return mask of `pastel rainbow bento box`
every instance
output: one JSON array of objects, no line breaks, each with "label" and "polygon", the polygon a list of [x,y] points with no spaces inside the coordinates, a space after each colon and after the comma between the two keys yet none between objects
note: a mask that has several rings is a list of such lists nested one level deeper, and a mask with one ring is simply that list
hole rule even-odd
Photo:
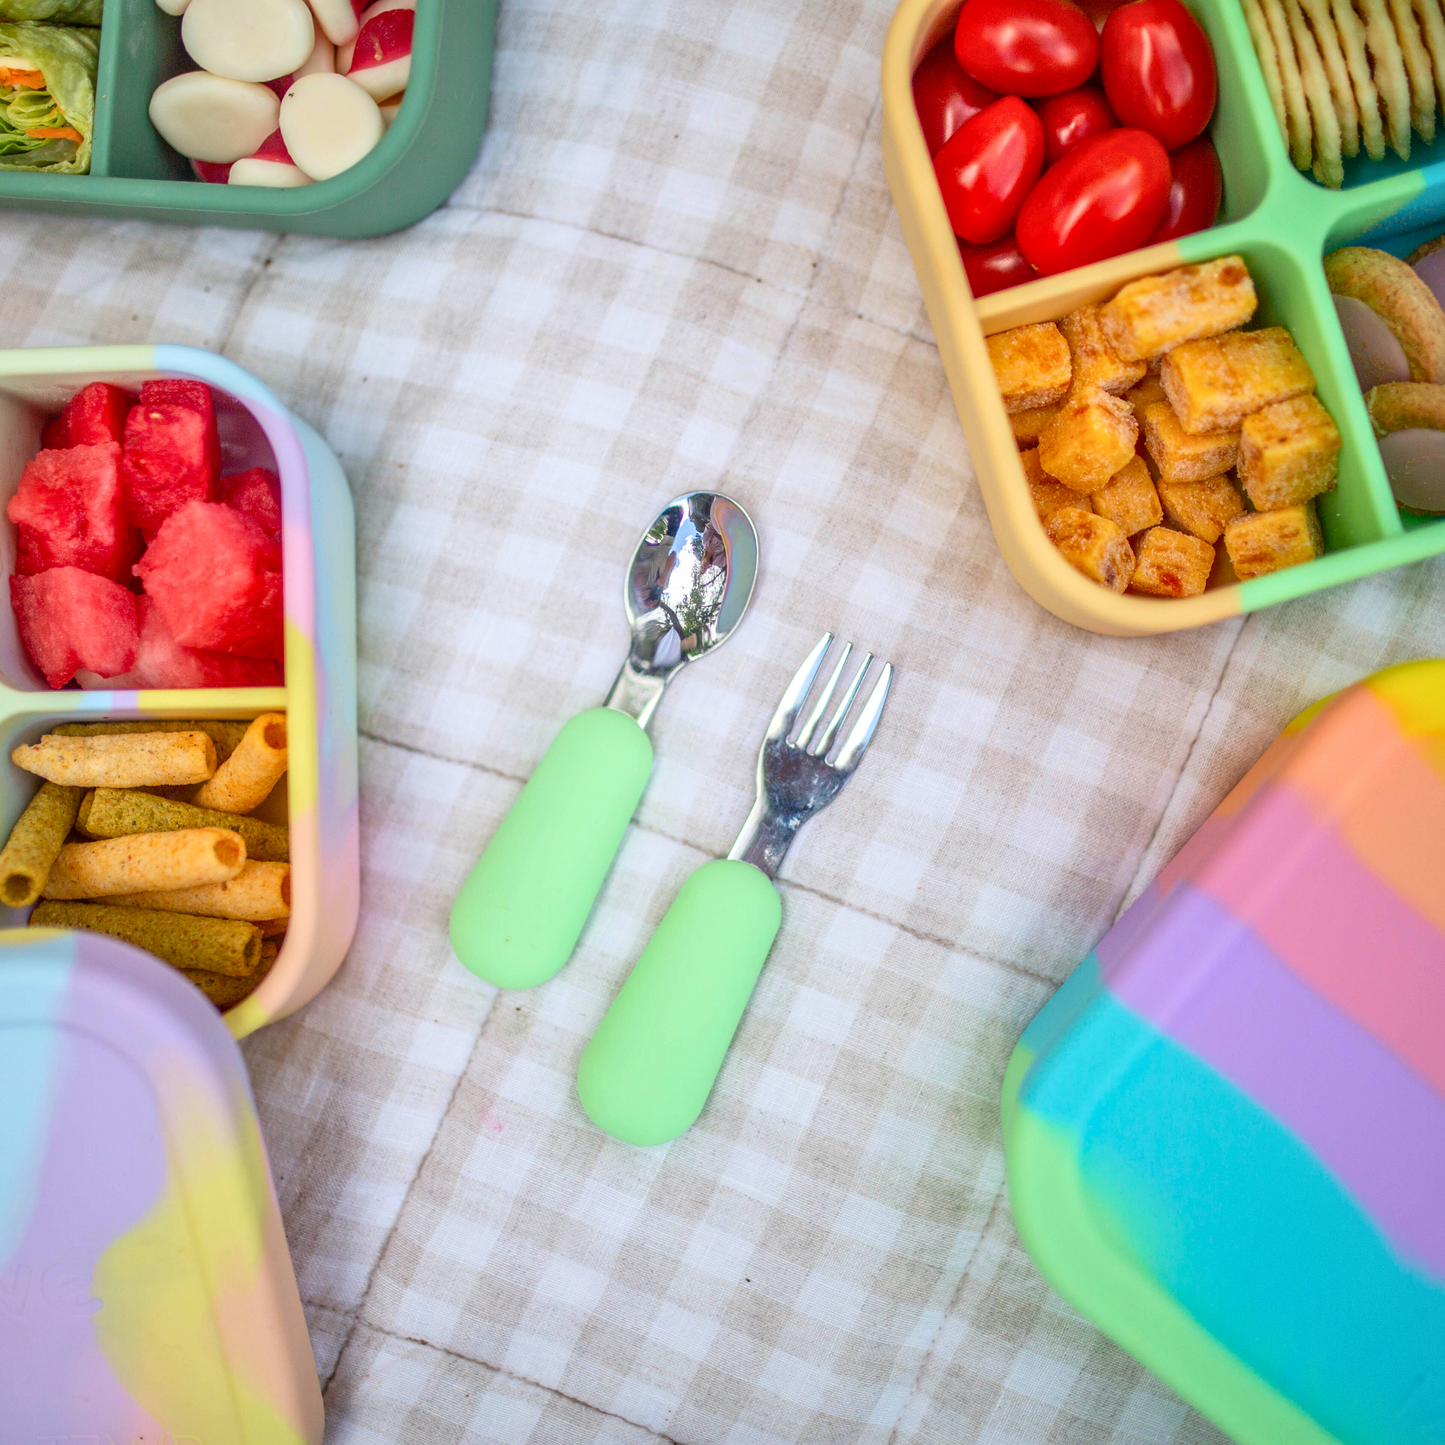
[{"label": "pastel rainbow bento box", "polygon": [[0,1257],[0,1437],[9,1442],[107,1441],[107,1445],[321,1445],[323,1408],[304,1318],[241,1054],[209,1002],[178,973],[131,946],[100,935],[27,929],[0,933]]},{"label": "pastel rainbow bento box", "polygon": [[[289,772],[284,782],[290,834],[292,910],[284,944],[270,972],[253,994],[225,1015],[236,1038],[301,1007],[329,981],[350,946],[359,904],[354,517],[350,492],[339,463],[321,438],[242,368],[198,348],[159,346],[0,350],[0,505],[13,494],[24,465],[38,450],[43,422],[80,388],[93,381],[110,381],[135,392],[146,379],[176,377],[205,381],[214,391],[225,473],[269,465],[279,474],[282,494],[285,640],[285,687],[128,692],[49,689],[20,644],[10,606],[0,607],[0,747],[6,760],[0,780],[0,826],[7,834],[38,783],[7,760],[15,745],[36,740],[55,721],[134,718],[245,718],[280,709],[288,716]],[[14,566],[14,528],[0,525],[0,562],[7,577]],[[10,923],[24,922],[21,913],[9,912]]]},{"label": "pastel rainbow bento box", "polygon": [[[1144,635],[1208,624],[1445,552],[1445,520],[1403,516],[1396,506],[1325,279],[1323,252],[1354,243],[1395,250],[1445,232],[1445,129],[1431,147],[1416,146],[1410,164],[1352,159],[1341,191],[1328,191],[1294,170],[1281,137],[1238,0],[1186,0],[1212,43],[1219,79],[1218,106],[1209,130],[1225,174],[1221,221],[1211,229],[979,298],[970,292],[914,106],[911,85],[914,68],[956,20],[961,0],[901,0],[890,26],[882,59],[883,157],[887,177],[998,545],[1016,579],[1040,605],[1075,625],[1111,635]],[[1058,320],[1078,306],[1107,299],[1132,279],[1231,254],[1242,254],[1257,285],[1261,306],[1251,326],[1287,326],[1315,374],[1319,396],[1344,438],[1337,488],[1319,500],[1326,555],[1301,565],[1238,583],[1218,574],[1203,594],[1177,599],[1114,594],[1077,573],[1049,542],[1030,499],[1015,441],[984,345],[985,336],[1030,323]]]},{"label": "pastel rainbow bento box", "polygon": [[1045,1275],[1076,1306],[1242,1445],[1441,1445],[1445,1440],[1445,660],[1408,663],[1376,675],[1303,714],[1265,754],[1026,1029],[1007,1070],[1001,1101],[1010,1195],[1021,1238]]}]

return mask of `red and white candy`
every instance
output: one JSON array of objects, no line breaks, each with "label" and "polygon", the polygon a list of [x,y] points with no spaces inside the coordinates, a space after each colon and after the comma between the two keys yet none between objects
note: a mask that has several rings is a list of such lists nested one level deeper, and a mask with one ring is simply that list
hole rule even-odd
[{"label": "red and white candy", "polygon": [[311,184],[313,180],[295,165],[279,129],[264,141],[254,154],[236,161],[230,168],[228,183],[234,185],[250,185],[277,188],[287,188]]},{"label": "red and white candy", "polygon": [[380,142],[386,126],[375,100],[360,86],[343,75],[318,73],[298,78],[280,104],[279,129],[295,164],[308,176],[321,182],[354,166]]},{"label": "red and white candy", "polygon": [[361,86],[379,102],[397,94],[405,89],[409,79],[416,0],[375,0],[361,15],[359,32],[354,41],[337,51],[337,69]]},{"label": "red and white candy", "polygon": [[149,106],[150,120],[164,140],[184,156],[197,162],[231,163],[253,153],[279,123],[280,102],[267,85],[217,76],[204,70],[179,74],[162,83],[153,94]]},{"label": "red and white candy", "polygon": [[186,51],[197,64],[212,74],[242,81],[266,82],[297,71],[313,53],[316,26],[305,0],[190,0],[182,18],[181,35]]}]

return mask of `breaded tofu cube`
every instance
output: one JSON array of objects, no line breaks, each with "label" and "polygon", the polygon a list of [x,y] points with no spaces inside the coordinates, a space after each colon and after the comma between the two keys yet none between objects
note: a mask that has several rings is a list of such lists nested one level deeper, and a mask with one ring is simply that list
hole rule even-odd
[{"label": "breaded tofu cube", "polygon": [[1116,396],[1127,391],[1146,375],[1147,363],[1136,360],[1126,360],[1117,354],[1104,336],[1100,322],[1101,306],[1085,305],[1064,317],[1059,326],[1070,348],[1072,364],[1072,388],[1078,390],[1093,386]]},{"label": "breaded tofu cube", "polygon": [[1156,358],[1183,342],[1219,335],[1251,320],[1257,307],[1257,293],[1242,256],[1234,255],[1127,283],[1102,309],[1101,322],[1104,335],[1119,357],[1135,360]]},{"label": "breaded tofu cube", "polygon": [[1143,408],[1156,402],[1162,402],[1167,400],[1156,369],[1147,373],[1138,384],[1125,394],[1125,399],[1135,408],[1137,413],[1142,413]]},{"label": "breaded tofu cube", "polygon": [[1072,372],[1069,347],[1057,325],[1046,322],[1011,329],[986,338],[986,345],[1006,409],[1010,414],[1035,408],[1053,405],[1063,400],[1070,387]]},{"label": "breaded tofu cube", "polygon": [[1090,496],[1094,512],[1117,523],[1127,536],[1131,536],[1161,522],[1163,514],[1159,497],[1145,461],[1136,455],[1100,489]]},{"label": "breaded tofu cube", "polygon": [[1167,353],[1161,368],[1161,382],[1184,431],[1194,434],[1239,430],[1245,417],[1264,408],[1313,391],[1316,384],[1311,370],[1287,329],[1276,327],[1253,332],[1238,332],[1205,340],[1188,342]]},{"label": "breaded tofu cube", "polygon": [[1123,400],[1097,389],[1072,394],[1040,434],[1039,445],[1040,461],[1045,472],[1084,494],[1096,491],[1127,464],[1135,452],[1139,428],[1131,407]]},{"label": "breaded tofu cube", "polygon": [[1031,449],[1021,455],[1027,485],[1037,513],[1041,521],[1045,520],[1055,512],[1065,507],[1089,510],[1089,500],[1046,474],[1039,463],[1037,449]]},{"label": "breaded tofu cube", "polygon": [[1108,519],[1074,507],[1055,511],[1044,524],[1046,533],[1070,565],[1085,576],[1120,595],[1126,590],[1134,570],[1135,558],[1127,537],[1118,525]]},{"label": "breaded tofu cube", "polygon": [[1343,439],[1333,419],[1314,395],[1306,395],[1270,406],[1246,418],[1241,428],[1240,479],[1255,508],[1261,512],[1305,502],[1335,487]]},{"label": "breaded tofu cube", "polygon": [[1010,414],[1010,418],[1017,446],[1021,452],[1036,447],[1041,430],[1057,414],[1058,406],[1054,405],[1034,408]]},{"label": "breaded tofu cube", "polygon": [[1243,498],[1230,476],[1219,476],[1202,481],[1170,483],[1160,480],[1158,491],[1165,518],[1170,525],[1212,545],[1218,541],[1228,523],[1246,514]]},{"label": "breaded tofu cube", "polygon": [[1324,553],[1323,537],[1314,502],[1310,501],[1281,509],[1248,514],[1229,524],[1224,531],[1224,546],[1240,580],[1260,576],[1318,558]]},{"label": "breaded tofu cube", "polygon": [[1215,548],[1198,538],[1163,526],[1155,526],[1138,541],[1136,566],[1131,581],[1132,590],[1152,595],[1175,598],[1191,597],[1203,593],[1216,560]]},{"label": "breaded tofu cube", "polygon": [[1240,434],[1237,430],[1193,435],[1185,431],[1167,399],[1147,404],[1138,413],[1146,448],[1162,480],[1173,482],[1194,482],[1220,475],[1236,465],[1238,459]]}]

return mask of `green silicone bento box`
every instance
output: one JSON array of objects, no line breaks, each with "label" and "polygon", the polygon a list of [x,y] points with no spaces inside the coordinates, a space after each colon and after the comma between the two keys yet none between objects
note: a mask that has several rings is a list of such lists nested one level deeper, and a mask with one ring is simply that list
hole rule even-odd
[{"label": "green silicone bento box", "polygon": [[417,0],[410,81],[396,119],[375,149],[354,167],[329,180],[291,189],[210,184],[194,179],[188,162],[162,142],[147,117],[150,95],[165,78],[196,68],[180,45],[180,18],[163,13],[152,0],[106,0],[100,47],[91,171],[85,175],[52,175],[0,170],[0,206],[83,214],[359,238],[385,234],[410,225],[442,204],[463,178],[476,155],[487,118],[497,0]]},{"label": "green silicone bento box", "polygon": [[[1225,173],[1223,211],[1215,227],[975,299],[969,288],[914,106],[910,81],[919,61],[956,21],[961,0],[901,0],[889,31],[882,62],[884,165],[996,539],[1013,575],[1041,605],[1073,624],[1109,635],[1146,635],[1209,624],[1445,552],[1445,519],[1405,515],[1396,505],[1323,272],[1324,253],[1351,243],[1406,253],[1417,242],[1445,233],[1445,129],[1429,147],[1415,141],[1410,162],[1348,160],[1343,189],[1331,192],[1296,170],[1290,162],[1238,0],[1185,0],[1210,37],[1219,74],[1219,101],[1209,132]],[[1260,292],[1257,325],[1286,325],[1314,371],[1320,396],[1344,435],[1338,487],[1319,501],[1327,554],[1313,561],[1241,582],[1217,575],[1203,595],[1179,599],[1114,594],[1075,571],[1046,537],[1027,489],[1017,447],[985,347],[985,337],[1025,324],[1059,319],[1082,304],[1102,301],[1136,278],[1236,253],[1244,256]]]}]

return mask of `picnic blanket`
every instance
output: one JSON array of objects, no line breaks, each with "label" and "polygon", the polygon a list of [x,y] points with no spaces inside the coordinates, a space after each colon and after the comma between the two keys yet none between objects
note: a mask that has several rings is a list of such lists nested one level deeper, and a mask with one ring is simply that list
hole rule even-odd
[{"label": "picnic blanket", "polygon": [[[508,0],[501,12],[490,129],[476,167],[446,208],[402,235],[359,243],[0,214],[0,332],[7,346],[174,340],[217,349],[258,375],[331,442],[350,476],[358,511],[363,872],[361,923],[348,962],[311,1006],[244,1043],[336,1442],[758,1445],[1218,1443],[1220,1434],[1049,1290],[1016,1240],[1004,1182],[997,1095],[1010,1048],[1030,1017],[1291,716],[1308,702],[1394,660],[1445,653],[1445,562],[1422,564],[1202,631],[1142,640],[1100,638],[1057,621],[1024,595],[997,554],[880,168],[878,70],[889,0]],[[627,646],[620,580],[637,535],[667,499],[694,486],[725,489],[759,521],[763,563],[751,614],[729,644],[678,678],[654,720],[654,777],[574,959],[542,989],[498,995],[452,959],[445,926],[453,894],[563,720],[603,697]],[[783,929],[710,1104],[695,1129],[669,1146],[637,1150],[600,1135],[580,1112],[571,1084],[581,1047],[686,875],[727,850],[751,803],[755,751],[783,684],[824,629],[894,662],[898,681],[874,746],[846,792],[801,834],[782,871]]]}]

